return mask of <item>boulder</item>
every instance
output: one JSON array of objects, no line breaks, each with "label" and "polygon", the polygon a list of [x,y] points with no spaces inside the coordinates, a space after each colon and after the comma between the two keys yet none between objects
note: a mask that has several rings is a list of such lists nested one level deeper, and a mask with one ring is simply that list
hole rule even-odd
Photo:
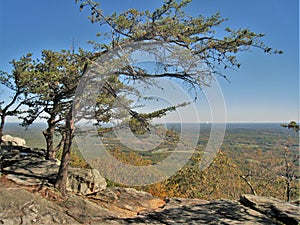
[{"label": "boulder", "polygon": [[269,197],[267,197],[257,196],[253,195],[246,194],[241,196],[240,201],[242,204],[248,207],[264,214],[279,221],[284,224],[291,225],[296,225],[300,224],[300,213],[299,206],[282,201],[275,198]]},{"label": "boulder", "polygon": [[87,169],[73,168],[69,168],[68,174],[67,189],[69,191],[71,191],[78,194],[87,195],[95,193],[105,189],[107,184],[105,178],[103,178],[100,174],[98,170],[94,169]]},{"label": "boulder", "polygon": [[14,137],[10,135],[3,135],[2,138],[2,145],[14,146],[18,146],[27,147],[26,144],[26,143],[25,139],[20,138],[18,137]]}]

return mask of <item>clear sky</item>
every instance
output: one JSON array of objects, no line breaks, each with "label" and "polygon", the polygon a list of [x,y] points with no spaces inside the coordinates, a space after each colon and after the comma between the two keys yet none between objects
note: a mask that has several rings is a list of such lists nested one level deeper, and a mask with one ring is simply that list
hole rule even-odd
[{"label": "clear sky", "polygon": [[[224,97],[227,110],[227,122],[287,122],[291,120],[299,120],[299,0],[195,0],[188,6],[186,11],[193,16],[202,15],[208,16],[219,11],[224,18],[228,18],[228,21],[224,23],[224,27],[240,28],[239,27],[249,28],[258,33],[265,33],[263,40],[267,45],[284,51],[284,55],[267,55],[257,50],[242,53],[238,58],[242,65],[238,71],[227,71],[231,84],[221,79],[220,83]],[[11,71],[9,61],[16,59],[29,52],[33,52],[35,57],[39,57],[40,51],[44,49],[60,50],[65,49],[71,49],[73,39],[76,46],[88,49],[93,49],[86,41],[97,40],[96,33],[101,31],[98,25],[93,24],[87,19],[88,11],[80,12],[74,0],[0,0],[0,70]],[[161,0],[103,0],[99,0],[104,12],[110,13],[115,11],[119,12],[129,8],[148,9],[153,9],[160,6]],[[204,108],[200,99],[199,110],[203,115],[202,121],[207,121]],[[188,110],[182,114],[188,118]],[[186,122],[193,122],[189,117]]]}]

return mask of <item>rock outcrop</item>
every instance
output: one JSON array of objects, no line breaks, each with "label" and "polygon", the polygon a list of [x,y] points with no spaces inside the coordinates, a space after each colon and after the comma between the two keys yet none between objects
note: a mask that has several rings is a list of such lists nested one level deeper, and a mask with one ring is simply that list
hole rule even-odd
[{"label": "rock outcrop", "polygon": [[28,192],[24,189],[15,187],[14,189],[8,188],[7,189],[1,188],[0,191],[0,224],[14,225],[21,224],[78,224],[78,222],[66,213],[64,208],[61,207],[53,202],[47,200],[36,194]]},{"label": "rock outcrop", "polygon": [[[5,177],[0,180],[0,224],[88,224],[101,225],[110,224],[114,225],[123,224],[205,224],[295,224],[290,221],[280,222],[273,216],[258,211],[242,204],[237,201],[224,200],[206,201],[199,199],[167,199],[163,201],[144,192],[140,192],[133,189],[114,188],[110,188],[101,191],[96,196],[85,197],[81,195],[70,194],[68,198],[63,198],[54,190],[50,188],[46,188],[43,190],[35,188],[25,188],[16,184],[9,184],[5,183]],[[264,198],[263,202],[267,202],[269,198],[246,195],[247,198],[257,201]],[[272,210],[277,203],[275,200],[274,204],[269,202],[269,206],[265,205],[264,210]]]},{"label": "rock outcrop", "polygon": [[69,191],[80,194],[85,195],[96,193],[100,191],[105,189],[107,184],[105,179],[101,176],[98,170],[94,169],[85,169],[73,168],[69,168],[68,174],[67,189]]},{"label": "rock outcrop", "polygon": [[[19,184],[30,186],[33,185],[44,185],[48,184],[51,185],[54,183],[59,167],[59,163],[54,160],[44,160],[44,151],[25,147],[15,146],[2,146],[0,162],[1,168],[1,173],[8,174],[7,177]],[[72,192],[84,195],[95,193],[106,188],[106,181],[96,169],[87,169],[69,168],[68,175],[67,189]]]},{"label": "rock outcrop", "polygon": [[48,161],[43,159],[44,151],[32,149],[23,146],[3,145],[0,154],[1,173],[0,178],[0,224],[92,224],[96,225],[143,224],[285,224],[289,225],[300,224],[299,206],[291,203],[287,203],[274,198],[249,195],[242,195],[240,201],[224,200],[207,201],[199,199],[168,198],[163,200],[148,193],[135,190],[131,188],[106,187],[105,179],[94,169],[82,169],[70,168],[68,175],[68,188],[70,195],[64,199],[52,186],[58,170],[59,164],[55,161]]},{"label": "rock outcrop", "polygon": [[240,201],[241,203],[246,206],[257,211],[277,220],[278,221],[284,223],[282,224],[296,225],[300,224],[300,210],[299,206],[282,201],[279,200],[275,198],[250,195],[242,195]]},{"label": "rock outcrop", "polygon": [[141,213],[154,211],[165,206],[165,201],[157,197],[155,197],[148,193],[136,190],[132,188],[126,188],[112,187],[104,190],[93,195],[88,196],[89,200],[110,211],[122,218],[134,217]]},{"label": "rock outcrop", "polygon": [[134,218],[129,218],[124,221],[130,224],[250,224],[277,224],[276,222],[261,213],[244,206],[240,204],[236,201],[224,200],[217,200],[205,203],[202,202],[194,204],[186,204],[184,200],[180,205],[172,200],[163,208],[157,211],[143,214],[138,216]]},{"label": "rock outcrop", "polygon": [[58,204],[66,210],[66,214],[70,216],[76,220],[79,223],[88,224],[86,223],[92,224],[90,223],[97,224],[105,224],[105,220],[106,221],[117,219],[117,215],[102,207],[86,199],[76,195],[70,195],[66,200]]},{"label": "rock outcrop", "polygon": [[2,138],[2,145],[14,146],[18,146],[27,147],[26,144],[26,143],[25,139],[19,138],[20,137],[15,137],[8,135],[3,135]]}]

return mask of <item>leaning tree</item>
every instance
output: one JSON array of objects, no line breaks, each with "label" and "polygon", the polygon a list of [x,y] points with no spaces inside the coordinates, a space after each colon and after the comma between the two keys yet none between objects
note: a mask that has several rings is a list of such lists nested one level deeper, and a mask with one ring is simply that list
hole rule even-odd
[{"label": "leaning tree", "polygon": [[[140,81],[146,86],[150,87],[155,84],[155,78],[166,78],[176,80],[185,84],[191,89],[195,91],[195,96],[197,96],[197,91],[204,86],[209,86],[209,81],[218,75],[228,79],[224,71],[228,68],[238,68],[241,66],[236,57],[238,53],[254,48],[260,49],[266,53],[283,53],[267,46],[260,40],[265,34],[258,34],[247,28],[243,29],[234,30],[230,28],[224,28],[224,32],[220,34],[216,33],[216,28],[220,26],[226,20],[218,13],[208,17],[201,16],[193,17],[187,14],[184,9],[192,0],[183,0],[179,2],[174,0],[165,0],[160,8],[158,8],[153,11],[140,11],[136,9],[130,9],[118,14],[114,13],[110,15],[106,15],[100,8],[98,3],[91,0],[76,0],[81,10],[88,8],[91,13],[89,17],[92,23],[100,25],[100,27],[107,26],[110,31],[103,36],[110,37],[109,41],[105,41],[100,43],[95,43],[95,47],[99,50],[98,57],[117,49],[121,50],[134,43],[149,44],[163,43],[163,48],[170,50],[167,58],[161,58],[161,55],[156,54],[156,59],[160,68],[158,69],[149,70],[141,65],[125,64],[123,67],[119,65],[117,70],[111,70],[111,76],[118,76],[119,81],[123,82]],[[74,117],[72,113],[73,108],[70,108],[66,122],[66,140],[64,144],[62,161],[56,183],[56,185],[63,194],[66,194],[66,181],[68,161],[68,157],[72,143],[72,139],[74,135]],[[146,125],[144,116],[127,109],[132,119],[142,125]],[[159,52],[160,47],[153,48],[149,47],[148,51],[155,55],[155,52]],[[112,94],[117,100],[118,96],[112,90]],[[76,107],[76,101],[72,107]],[[201,65],[199,71],[199,62]],[[126,57],[122,61],[126,61]]]}]

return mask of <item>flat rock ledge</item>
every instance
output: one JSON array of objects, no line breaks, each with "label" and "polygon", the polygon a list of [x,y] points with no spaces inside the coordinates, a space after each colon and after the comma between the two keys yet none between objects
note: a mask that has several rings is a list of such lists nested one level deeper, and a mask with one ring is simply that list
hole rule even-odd
[{"label": "flat rock ledge", "polygon": [[296,225],[300,224],[300,210],[299,206],[279,200],[275,198],[250,195],[244,195],[240,197],[240,202],[244,205],[252,209],[262,213],[284,224],[295,225]]}]

